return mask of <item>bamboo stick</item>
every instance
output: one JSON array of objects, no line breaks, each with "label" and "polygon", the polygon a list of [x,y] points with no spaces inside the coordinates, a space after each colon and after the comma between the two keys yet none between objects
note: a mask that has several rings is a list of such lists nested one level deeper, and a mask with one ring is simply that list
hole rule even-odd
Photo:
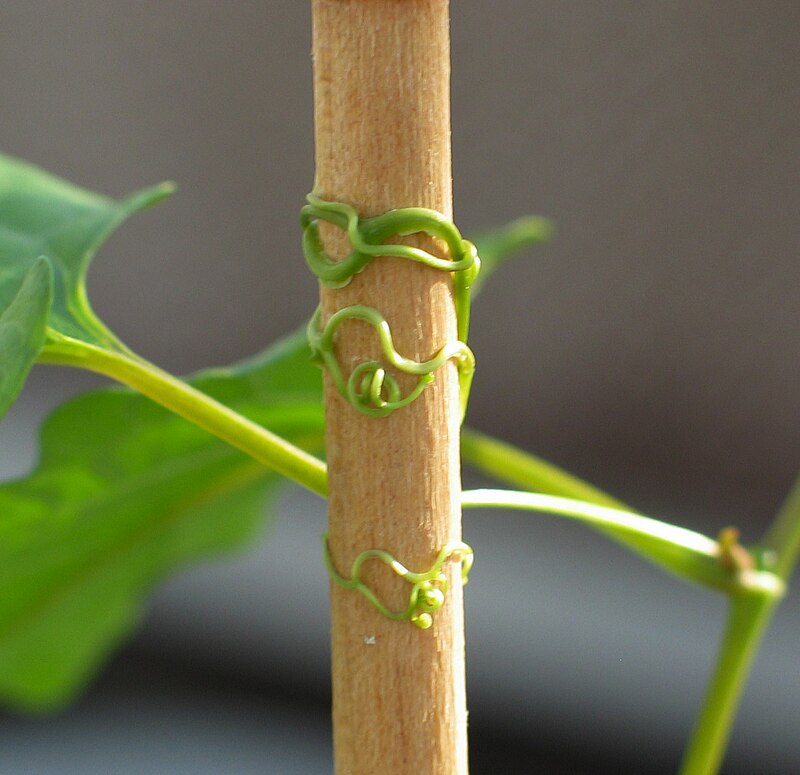
[{"label": "bamboo stick", "polygon": [[[447,0],[313,0],[313,36],[316,154],[315,192],[324,199],[348,202],[364,217],[400,207],[419,206],[435,209],[450,217],[452,204],[449,99],[449,25]],[[467,758],[462,595],[456,563],[447,564],[451,590],[428,631],[382,617],[359,593],[332,585],[332,646],[334,751],[336,775],[467,775]],[[456,370],[451,361],[437,373],[434,383],[412,404],[381,419],[362,416],[339,396],[326,376],[327,448],[329,471],[329,543],[333,563],[346,576],[356,555],[370,547],[387,550],[413,570],[427,570],[444,544],[460,539],[459,403]],[[379,309],[389,321],[398,351],[417,360],[428,359],[456,335],[451,276],[403,259],[377,258],[344,289],[321,291],[323,320],[346,305],[363,304]],[[336,354],[348,373],[355,363],[380,355],[374,330],[360,321],[349,321],[339,330]],[[395,609],[406,607],[409,586],[378,563],[366,574],[370,586]],[[330,255],[343,256],[350,248],[341,231],[323,224],[323,240]],[[428,237],[416,236],[403,240],[435,252],[439,249]]]}]

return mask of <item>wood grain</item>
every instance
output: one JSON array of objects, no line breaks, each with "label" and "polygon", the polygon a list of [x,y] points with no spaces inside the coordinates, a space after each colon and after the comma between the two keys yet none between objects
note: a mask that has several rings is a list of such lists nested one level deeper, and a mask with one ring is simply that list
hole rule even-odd
[{"label": "wood grain", "polygon": [[[424,206],[452,215],[449,95],[449,21],[447,0],[313,0],[313,45],[317,174],[314,191],[322,198],[347,202],[365,216],[400,207]],[[466,717],[462,596],[456,564],[447,567],[452,587],[430,630],[383,618],[360,594],[332,585],[332,644],[334,751],[337,775],[465,775],[467,771]],[[327,448],[330,481],[329,528],[331,555],[340,572],[348,576],[351,562],[363,549],[384,548],[414,570],[429,569],[443,544],[460,539],[459,401],[455,366],[448,362],[419,400],[383,419],[366,418],[344,401],[326,378]],[[388,318],[398,351],[417,360],[427,359],[456,335],[451,276],[409,261],[378,257],[344,289],[321,291],[324,319],[343,306],[359,303],[377,308]],[[356,363],[379,355],[376,335],[367,324],[351,320],[340,329],[336,352],[347,373]],[[368,583],[394,608],[406,606],[409,586],[380,565],[369,570]],[[342,257],[349,249],[342,233],[330,226],[321,231],[329,254]],[[434,252],[442,247],[419,235],[407,240]]]}]

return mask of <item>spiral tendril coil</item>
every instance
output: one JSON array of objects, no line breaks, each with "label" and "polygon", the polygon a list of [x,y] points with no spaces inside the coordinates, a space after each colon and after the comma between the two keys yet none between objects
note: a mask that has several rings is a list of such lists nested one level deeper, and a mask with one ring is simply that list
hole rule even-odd
[{"label": "spiral tendril coil", "polygon": [[[429,360],[417,361],[402,356],[394,346],[389,323],[377,309],[362,305],[353,305],[340,309],[323,324],[321,309],[317,308],[307,328],[309,342],[314,359],[328,370],[339,393],[356,409],[367,416],[382,417],[414,401],[434,378],[434,372],[450,359],[454,359],[458,368],[462,418],[465,411],[475,364],[474,356],[466,343],[469,324],[469,289],[479,270],[480,262],[474,245],[463,238],[455,225],[439,212],[424,208],[401,208],[362,220],[355,209],[344,203],[324,201],[311,193],[301,211],[304,256],[309,267],[325,287],[340,288],[346,285],[373,260],[381,256],[401,257],[453,275],[458,339],[447,343]],[[379,361],[368,361],[360,364],[346,377],[336,357],[334,340],[337,330],[346,320],[366,321],[376,330],[386,363],[396,371],[418,377],[414,387],[403,397],[397,380]],[[326,221],[342,229],[347,233],[352,249],[341,261],[335,261],[325,251],[319,232],[319,221]],[[391,236],[407,236],[417,232],[444,240],[453,260],[440,258],[422,249],[400,244],[383,244]]]},{"label": "spiral tendril coil", "polygon": [[[333,581],[343,588],[357,590],[384,616],[392,620],[411,622],[420,629],[427,629],[432,626],[433,616],[444,604],[448,588],[448,581],[443,569],[446,563],[452,561],[461,563],[461,583],[466,586],[474,558],[472,549],[464,542],[454,542],[446,545],[439,552],[431,568],[422,572],[413,572],[384,550],[373,549],[367,550],[358,555],[352,564],[349,578],[340,575],[331,558],[328,537],[326,533],[323,537],[324,556],[327,569]],[[360,578],[362,568],[369,560],[379,560],[411,585],[407,607],[399,611],[390,610]]]}]

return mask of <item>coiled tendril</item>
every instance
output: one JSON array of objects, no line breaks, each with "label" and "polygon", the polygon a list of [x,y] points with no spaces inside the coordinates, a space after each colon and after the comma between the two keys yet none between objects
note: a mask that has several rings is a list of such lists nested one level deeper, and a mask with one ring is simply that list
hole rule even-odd
[{"label": "coiled tendril", "polygon": [[[448,343],[429,360],[420,362],[404,357],[395,349],[388,322],[378,310],[362,305],[354,305],[338,310],[323,327],[319,307],[308,325],[309,343],[314,357],[329,370],[338,392],[359,411],[369,416],[380,417],[414,401],[434,378],[434,372],[450,359],[454,358],[458,367],[462,414],[465,410],[475,364],[474,357],[466,342],[469,324],[469,289],[479,270],[480,262],[474,245],[463,238],[455,225],[438,212],[424,208],[402,208],[369,218],[360,219],[355,209],[343,203],[325,201],[310,193],[301,212],[304,256],[309,267],[326,287],[342,288],[372,260],[380,256],[394,256],[416,261],[432,268],[453,273],[458,340]],[[369,361],[358,365],[346,379],[334,353],[334,336],[339,326],[348,318],[366,321],[376,328],[386,362],[397,371],[418,377],[416,384],[406,396],[402,396],[398,381],[378,361]],[[320,219],[346,230],[352,249],[341,261],[335,261],[325,252],[319,233]],[[383,244],[391,235],[406,236],[421,232],[441,239],[447,244],[452,260],[437,257],[422,249],[400,244]]]},{"label": "coiled tendril", "polygon": [[[373,549],[365,551],[358,555],[351,566],[350,578],[345,578],[338,573],[331,558],[327,533],[323,538],[325,562],[330,576],[341,588],[358,590],[383,615],[390,619],[399,621],[404,620],[410,621],[421,629],[428,629],[433,624],[433,614],[441,608],[444,603],[448,587],[447,577],[443,570],[444,564],[449,561],[461,562],[461,584],[466,586],[473,561],[473,550],[464,542],[455,542],[448,544],[441,549],[432,567],[425,572],[413,572],[384,550]],[[381,561],[396,574],[411,584],[408,607],[400,611],[393,611],[385,606],[376,595],[360,578],[361,569],[366,562],[373,559]]]}]

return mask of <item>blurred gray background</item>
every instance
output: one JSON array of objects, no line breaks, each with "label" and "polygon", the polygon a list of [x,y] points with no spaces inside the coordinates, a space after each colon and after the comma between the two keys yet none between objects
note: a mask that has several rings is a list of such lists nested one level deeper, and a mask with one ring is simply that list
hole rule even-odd
[{"label": "blurred gray background", "polygon": [[[471,342],[480,363],[468,422],[558,462],[648,512],[712,533],[734,522],[753,540],[775,511],[800,466],[800,312],[800,104],[800,4],[784,2],[458,0],[453,6],[453,133],[456,218],[465,234],[534,211],[554,218],[558,236],[491,281],[475,308]],[[28,0],[0,6],[0,151],[28,159],[86,187],[116,196],[167,178],[179,182],[175,198],[131,220],[102,250],[89,280],[97,312],[130,346],[173,372],[236,361],[306,322],[318,295],[300,255],[296,214],[313,178],[309,2]],[[480,559],[468,594],[473,772],[671,772],[691,723],[722,619],[722,601],[660,575],[591,534],[541,518],[474,515],[464,525]],[[50,721],[0,718],[0,774],[328,772],[326,582],[317,553],[323,505],[292,491],[268,541],[243,557],[185,573],[159,592],[145,628],[74,710]],[[756,668],[726,772],[800,772],[796,731],[800,722],[800,620],[796,595],[783,607]],[[43,366],[35,372],[26,396],[0,427],[0,477],[19,475],[35,460],[35,421],[61,396],[96,381]],[[287,597],[279,571],[292,551],[308,559],[305,597],[276,622],[266,612]]]}]

